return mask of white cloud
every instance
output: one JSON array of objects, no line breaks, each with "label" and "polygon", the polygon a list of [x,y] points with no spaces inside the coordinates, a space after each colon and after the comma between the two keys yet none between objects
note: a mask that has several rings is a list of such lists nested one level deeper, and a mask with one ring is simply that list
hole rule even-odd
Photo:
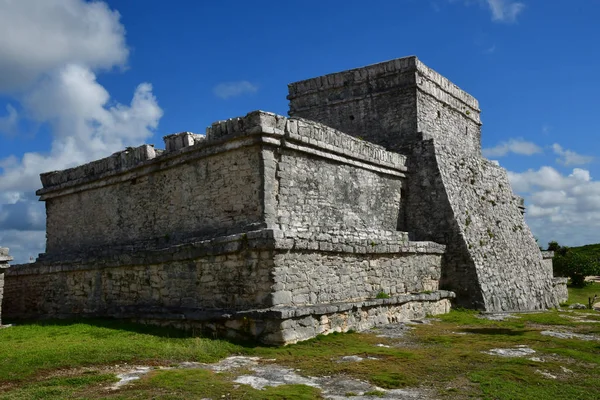
[{"label": "white cloud", "polygon": [[[491,12],[492,20],[498,22],[512,23],[516,21],[517,17],[521,14],[525,7],[524,3],[518,1],[508,0],[463,0],[463,4],[470,5],[475,3],[488,8]],[[451,2],[455,2],[459,0],[448,0]]]},{"label": "white cloud", "polygon": [[522,139],[510,139],[509,141],[500,143],[494,147],[490,148],[483,149],[482,152],[485,157],[500,157],[505,156],[510,153],[513,153],[521,155],[531,155],[543,152],[542,148],[531,142],[526,141]]},{"label": "white cloud", "polygon": [[45,73],[70,63],[82,64],[92,69],[107,69],[116,66],[124,66],[128,56],[128,50],[125,44],[125,30],[119,21],[120,17],[119,13],[111,10],[104,2],[88,2],[80,0],[0,0],[0,91],[20,91],[26,89]]},{"label": "white cloud", "polygon": [[552,147],[554,153],[560,156],[560,157],[556,159],[557,163],[565,166],[578,165],[583,165],[588,164],[594,161],[594,157],[590,156],[581,155],[573,151],[563,149],[560,145],[555,143]]},{"label": "white cloud", "polygon": [[545,166],[535,170],[530,170],[519,173],[509,171],[509,178],[515,191],[526,199],[527,207],[526,218],[535,235],[540,238],[540,244],[544,246],[551,240],[556,240],[565,245],[577,245],[600,242],[600,234],[596,228],[600,223],[600,181],[595,181],[588,170],[576,168],[568,175],[564,175],[551,167]]},{"label": "white cloud", "polygon": [[38,202],[33,194],[40,186],[39,173],[67,168],[109,155],[128,146],[139,145],[152,135],[163,113],[148,82],[138,85],[129,104],[121,104],[111,99],[110,93],[97,81],[96,72],[125,65],[128,53],[125,43],[125,31],[119,20],[119,14],[109,9],[105,3],[79,0],[46,0],[31,7],[31,0],[12,1],[0,0],[0,91],[9,95],[14,103],[19,103],[21,112],[17,113],[15,108],[7,108],[8,114],[0,121],[17,128],[17,119],[27,118],[27,122],[50,127],[50,148],[42,153],[32,152],[0,159],[0,245],[10,247],[16,262],[25,262],[43,249],[45,236],[43,204]]},{"label": "white cloud", "polygon": [[20,160],[13,157],[1,161],[0,190],[9,191],[33,191],[40,187],[39,174],[42,172],[67,168],[109,155],[126,147],[137,145],[152,135],[152,129],[156,128],[162,115],[162,111],[151,91],[151,85],[146,83],[140,84],[135,91],[130,105],[119,104],[108,106],[110,97],[107,91],[97,82],[94,74],[86,68],[72,65],[66,67],[41,84],[25,98],[24,103],[32,116],[41,122],[49,123],[54,134],[50,151],[46,154],[34,153],[25,153]]},{"label": "white cloud", "polygon": [[248,94],[256,93],[259,87],[247,81],[239,81],[237,82],[231,82],[221,83],[217,85],[213,88],[213,93],[218,97],[224,99],[241,96],[241,95]]},{"label": "white cloud", "polygon": [[0,243],[1,247],[9,247],[9,255],[15,259],[11,264],[18,264],[30,262],[32,257],[34,260],[39,254],[44,252],[45,242],[45,230],[0,230]]},{"label": "white cloud", "polygon": [[508,0],[486,0],[487,3],[492,13],[492,18],[494,21],[507,22],[515,22],[518,15],[522,12],[525,7],[524,3]]}]

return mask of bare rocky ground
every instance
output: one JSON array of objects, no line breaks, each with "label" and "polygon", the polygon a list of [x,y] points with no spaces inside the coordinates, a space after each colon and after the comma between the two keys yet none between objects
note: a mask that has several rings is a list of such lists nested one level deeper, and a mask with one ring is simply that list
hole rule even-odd
[{"label": "bare rocky ground", "polygon": [[[176,369],[191,369],[195,368],[206,369],[216,372],[226,372],[245,371],[234,378],[235,383],[248,385],[259,390],[272,386],[299,384],[314,387],[320,389],[324,398],[334,400],[351,398],[356,400],[373,398],[406,400],[417,399],[435,399],[431,391],[424,389],[386,389],[378,387],[367,382],[339,375],[315,377],[299,375],[296,370],[278,365],[275,360],[256,357],[238,356],[232,356],[213,364],[208,364],[192,362],[185,362],[173,367],[162,367],[134,366],[116,375],[119,381],[106,389],[117,390],[155,370]],[[338,362],[360,362],[365,359],[359,356],[351,355],[339,358]],[[397,330],[403,330],[403,323],[385,328],[386,331]]]}]

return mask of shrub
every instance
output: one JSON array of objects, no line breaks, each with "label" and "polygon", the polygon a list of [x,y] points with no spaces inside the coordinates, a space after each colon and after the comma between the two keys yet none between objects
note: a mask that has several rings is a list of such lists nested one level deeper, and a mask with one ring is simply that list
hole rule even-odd
[{"label": "shrub", "polygon": [[386,293],[382,290],[381,291],[377,293],[376,298],[379,299],[385,299],[390,298],[390,295]]},{"label": "shrub", "polygon": [[596,259],[587,256],[573,251],[567,251],[562,254],[557,253],[553,259],[554,276],[564,276],[569,277],[573,286],[582,287],[586,285],[585,278],[587,276],[600,274],[600,265]]}]

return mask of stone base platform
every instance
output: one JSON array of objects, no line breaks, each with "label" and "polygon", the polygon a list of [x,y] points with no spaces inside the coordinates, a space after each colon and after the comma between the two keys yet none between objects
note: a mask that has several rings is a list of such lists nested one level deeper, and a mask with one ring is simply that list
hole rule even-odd
[{"label": "stone base platform", "polygon": [[[429,293],[405,294],[386,299],[375,299],[366,301],[337,303],[299,307],[277,307],[237,312],[229,312],[222,310],[193,310],[171,313],[165,310],[148,310],[147,314],[140,317],[139,310],[127,316],[133,321],[152,325],[176,327],[181,329],[199,331],[204,334],[233,339],[243,339],[256,340],[269,345],[287,345],[335,332],[362,331],[378,326],[424,318],[428,316],[449,313],[451,306],[451,300],[456,296],[453,292],[441,290]],[[121,315],[128,314],[121,311]]]},{"label": "stone base platform", "polygon": [[43,255],[36,263],[15,266],[6,274],[5,317],[15,320],[97,317],[119,318],[214,333],[223,337],[257,339],[268,344],[289,344],[327,333],[366,329],[381,324],[447,312],[454,293],[438,290],[444,246],[430,242],[410,242],[404,232],[373,231],[369,232],[304,234],[300,237],[283,231],[266,229],[173,245],[158,249],[144,248],[141,243],[131,249],[100,248],[85,254]]}]

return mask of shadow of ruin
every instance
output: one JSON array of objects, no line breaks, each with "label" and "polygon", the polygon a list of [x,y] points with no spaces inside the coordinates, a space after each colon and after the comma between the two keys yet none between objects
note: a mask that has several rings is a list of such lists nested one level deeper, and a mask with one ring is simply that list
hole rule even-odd
[{"label": "shadow of ruin", "polygon": [[524,219],[524,202],[513,194],[505,170],[481,156],[481,121],[478,101],[412,56],[289,84],[290,117],[260,111],[212,124],[203,135],[185,132],[164,137],[165,151],[145,144],[75,168],[41,174],[42,188],[37,193],[47,208],[47,250],[32,264],[14,266],[5,272],[4,317],[15,319],[94,317],[126,318],[145,323],[206,330],[230,337],[252,337],[269,344],[288,344],[336,331],[360,330],[387,323],[448,312],[452,304],[491,312],[539,310],[557,306],[566,296],[566,282],[552,277],[551,255],[542,255]]}]

